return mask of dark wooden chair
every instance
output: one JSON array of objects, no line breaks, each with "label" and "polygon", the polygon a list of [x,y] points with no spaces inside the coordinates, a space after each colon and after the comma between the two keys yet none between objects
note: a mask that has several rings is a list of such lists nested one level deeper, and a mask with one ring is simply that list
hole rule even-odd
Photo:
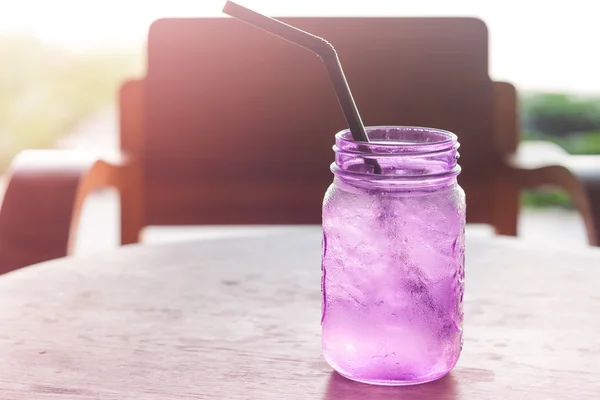
[{"label": "dark wooden chair", "polygon": [[[199,19],[165,19],[154,22],[149,33],[147,74],[143,79],[126,82],[120,93],[122,163],[111,164],[80,155],[50,152],[47,159],[36,158],[34,152],[16,158],[0,216],[0,268],[4,271],[37,261],[67,255],[82,199],[91,187],[114,184],[121,193],[123,244],[136,242],[143,226],[186,224],[300,224],[320,222],[322,196],[333,178],[330,172],[334,134],[346,126],[321,61],[311,53],[231,18],[203,18]],[[567,190],[585,219],[590,245],[600,245],[600,157],[576,158],[544,143],[530,143],[519,149],[519,121],[516,90],[508,83],[492,81],[488,74],[488,35],[484,22],[469,18],[284,18],[287,22],[328,39],[336,48],[366,125],[415,125],[445,128],[458,134],[461,145],[461,183],[467,194],[468,222],[491,224],[499,234],[516,235],[520,192],[524,188],[550,184]]]}]

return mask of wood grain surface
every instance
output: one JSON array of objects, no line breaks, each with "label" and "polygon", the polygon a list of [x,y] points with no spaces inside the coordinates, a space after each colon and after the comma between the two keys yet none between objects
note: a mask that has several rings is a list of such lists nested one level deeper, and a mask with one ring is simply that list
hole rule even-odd
[{"label": "wood grain surface", "polygon": [[131,246],[103,255],[54,261],[19,270],[0,276],[0,398],[4,400],[29,399],[349,399],[472,399],[597,399],[600,394],[600,251],[540,249],[514,239],[468,238],[465,304],[465,345],[458,366],[446,377],[432,384],[403,388],[386,388],[353,383],[335,374],[320,356],[320,228],[302,227],[269,236],[214,240],[158,246]]}]

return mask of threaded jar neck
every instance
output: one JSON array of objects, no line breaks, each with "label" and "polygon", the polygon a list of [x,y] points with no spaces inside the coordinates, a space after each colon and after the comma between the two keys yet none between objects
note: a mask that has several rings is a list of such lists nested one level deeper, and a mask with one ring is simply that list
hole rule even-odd
[{"label": "threaded jar neck", "polygon": [[459,155],[458,151],[459,145],[456,135],[450,132],[433,128],[394,126],[375,126],[366,128],[370,142],[355,142],[349,130],[345,130],[336,134],[334,148],[335,160],[331,168],[336,177],[350,184],[362,186],[437,186],[455,181],[460,169],[458,162]]}]

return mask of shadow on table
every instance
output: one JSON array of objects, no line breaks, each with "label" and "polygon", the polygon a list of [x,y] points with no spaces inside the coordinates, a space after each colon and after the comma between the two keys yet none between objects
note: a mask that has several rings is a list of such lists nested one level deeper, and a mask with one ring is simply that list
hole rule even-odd
[{"label": "shadow on table", "polygon": [[354,382],[343,377],[337,373],[332,371],[325,396],[323,400],[363,400],[386,399],[413,400],[452,400],[459,398],[457,379],[450,374],[441,379],[430,383],[412,386],[398,387],[378,386],[370,385]]}]

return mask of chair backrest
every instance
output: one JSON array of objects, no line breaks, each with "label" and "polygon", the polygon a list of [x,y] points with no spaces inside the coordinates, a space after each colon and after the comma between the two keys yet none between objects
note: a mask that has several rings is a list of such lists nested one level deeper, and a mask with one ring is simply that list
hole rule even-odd
[{"label": "chair backrest", "polygon": [[[320,221],[322,196],[333,178],[328,168],[333,159],[333,135],[346,126],[322,62],[308,51],[231,18],[198,18],[194,19],[162,19],[153,24],[149,33],[147,74],[143,82],[143,104],[144,126],[141,140],[132,140],[143,166],[145,225],[185,224],[316,223]],[[337,49],[365,125],[411,125],[436,127],[456,132],[461,143],[461,183],[468,195],[468,221],[492,223],[493,184],[502,155],[493,142],[493,83],[488,76],[488,36],[484,22],[471,18],[282,18],[287,22],[327,39]]]}]

